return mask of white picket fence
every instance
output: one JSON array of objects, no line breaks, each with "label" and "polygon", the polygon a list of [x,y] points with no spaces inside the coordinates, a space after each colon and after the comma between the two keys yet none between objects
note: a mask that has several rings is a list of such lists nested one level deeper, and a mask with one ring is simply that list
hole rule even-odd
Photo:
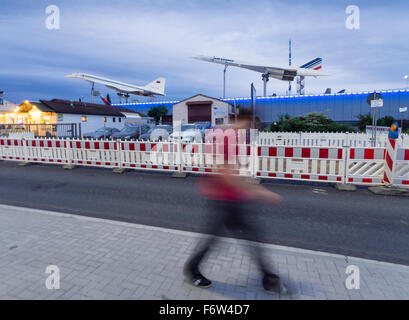
[{"label": "white picket fence", "polygon": [[[379,185],[383,183],[385,147],[339,146],[291,145],[258,143],[256,140],[249,144],[223,143],[215,143],[211,141],[203,143],[163,142],[68,139],[46,139],[42,138],[28,139],[20,139],[0,138],[0,160],[9,161],[21,161],[37,163],[115,168],[203,174],[214,174],[218,172],[218,165],[227,162],[234,166],[233,173],[254,178],[295,180],[370,185]],[[394,184],[409,187],[409,148],[398,145]],[[227,153],[225,148],[229,148]]]},{"label": "white picket fence", "polygon": [[[273,145],[296,146],[316,146],[339,147],[349,146],[350,147],[386,147],[388,139],[387,134],[378,134],[376,138],[376,142],[374,145],[371,134],[361,133],[343,133],[321,132],[304,132],[300,133],[286,132],[260,132],[258,136],[258,143],[261,145]],[[399,139],[400,146],[409,147],[409,135],[405,134],[402,134]]]}]

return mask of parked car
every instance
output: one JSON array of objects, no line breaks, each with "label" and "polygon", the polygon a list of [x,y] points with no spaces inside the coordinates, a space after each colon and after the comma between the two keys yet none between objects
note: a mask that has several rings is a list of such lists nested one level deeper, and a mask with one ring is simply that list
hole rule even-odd
[{"label": "parked car", "polygon": [[155,127],[153,127],[146,133],[141,135],[140,138],[141,140],[160,141],[165,140],[169,140],[169,137],[173,130],[172,126],[170,125],[159,125]]},{"label": "parked car", "polygon": [[191,142],[203,142],[203,136],[199,125],[195,124],[184,124],[177,128],[176,128],[170,136],[170,141],[177,141],[182,140],[180,141],[188,143]]},{"label": "parked car", "polygon": [[201,131],[202,135],[204,135],[206,130],[211,128],[211,122],[207,121],[203,121],[205,122],[195,122],[194,124],[198,126],[199,126],[199,130]]},{"label": "parked car", "polygon": [[148,131],[149,131],[149,126],[144,124],[140,124],[142,125],[135,125],[129,126],[131,125],[126,126],[119,132],[113,134],[111,138],[118,139],[139,139],[140,136]]},{"label": "parked car", "polygon": [[101,139],[105,137],[105,138],[109,138],[115,133],[120,132],[120,130],[116,128],[106,127],[105,128],[101,128],[95,131],[96,132],[91,132],[83,134],[83,136],[84,138]]}]

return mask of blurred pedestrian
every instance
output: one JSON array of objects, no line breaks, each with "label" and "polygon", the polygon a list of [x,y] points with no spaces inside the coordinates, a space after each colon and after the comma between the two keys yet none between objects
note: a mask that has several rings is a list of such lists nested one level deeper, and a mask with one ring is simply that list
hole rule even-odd
[{"label": "blurred pedestrian", "polygon": [[[245,206],[251,202],[256,201],[261,201],[276,207],[281,201],[281,197],[277,194],[269,191],[261,186],[249,182],[248,179],[233,174],[233,170],[238,167],[233,164],[228,164],[228,150],[233,150],[238,148],[230,148],[225,145],[223,149],[224,151],[224,163],[217,166],[219,174],[205,177],[199,179],[198,188],[199,194],[208,200],[209,213],[212,217],[212,225],[209,231],[210,237],[203,243],[198,245],[197,251],[189,258],[184,267],[184,275],[188,282],[195,286],[202,288],[207,288],[211,286],[211,281],[204,276],[200,271],[200,264],[216,241],[218,236],[221,236],[224,228],[227,228],[232,233],[245,232],[255,235],[259,232],[246,222],[246,211]],[[274,273],[268,265],[260,247],[256,245],[251,252],[254,257],[263,276],[262,285],[266,292],[286,293],[286,288],[276,273]],[[235,129],[242,129],[248,126],[250,122],[246,120],[236,124]]]}]

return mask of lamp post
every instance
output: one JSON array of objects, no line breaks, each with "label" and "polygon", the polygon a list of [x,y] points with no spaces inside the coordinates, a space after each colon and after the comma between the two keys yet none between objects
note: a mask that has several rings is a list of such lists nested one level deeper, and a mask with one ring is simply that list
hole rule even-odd
[{"label": "lamp post", "polygon": [[406,107],[402,107],[404,108],[399,108],[399,110],[401,117],[401,129],[403,133],[403,123],[404,113],[409,109]]},{"label": "lamp post", "polygon": [[404,78],[406,81],[406,89],[409,89],[409,75],[405,75]]}]

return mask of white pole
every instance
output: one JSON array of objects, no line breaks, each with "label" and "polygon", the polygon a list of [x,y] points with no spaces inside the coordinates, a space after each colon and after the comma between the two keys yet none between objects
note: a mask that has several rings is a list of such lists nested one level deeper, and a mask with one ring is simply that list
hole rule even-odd
[{"label": "white pole", "polygon": [[225,100],[226,96],[226,72],[228,65],[226,64],[224,69],[223,78],[223,97]]}]

